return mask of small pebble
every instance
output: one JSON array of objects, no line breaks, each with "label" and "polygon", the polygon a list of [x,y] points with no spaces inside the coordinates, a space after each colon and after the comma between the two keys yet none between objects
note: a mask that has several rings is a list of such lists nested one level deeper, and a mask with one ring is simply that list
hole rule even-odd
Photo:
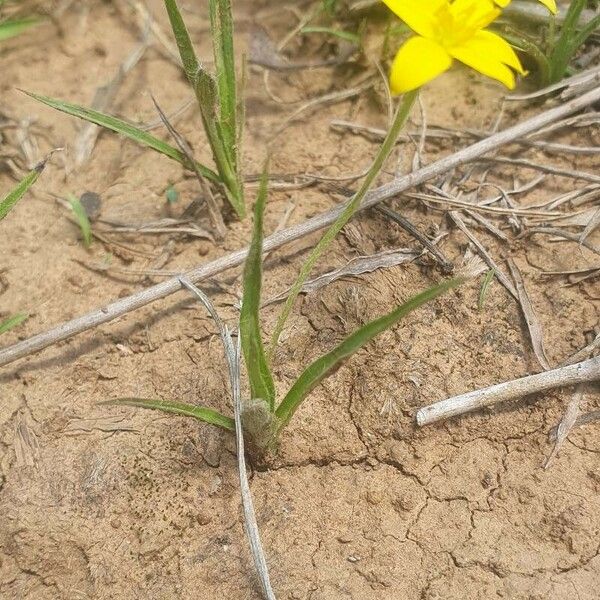
[{"label": "small pebble", "polygon": [[94,221],[100,216],[102,205],[102,201],[100,195],[94,192],[87,191],[82,194],[80,198],[80,202],[85,211],[87,216],[90,221]]}]

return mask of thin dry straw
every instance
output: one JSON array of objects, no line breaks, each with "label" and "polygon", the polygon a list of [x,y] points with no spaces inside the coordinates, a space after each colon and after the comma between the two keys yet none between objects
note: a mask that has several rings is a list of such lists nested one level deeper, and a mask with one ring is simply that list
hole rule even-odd
[{"label": "thin dry straw", "polygon": [[220,318],[209,298],[203,292],[184,277],[180,277],[178,282],[201,301],[217,325],[224,347],[229,370],[230,380],[232,391],[236,431],[236,441],[238,464],[245,528],[250,545],[254,562],[266,600],[277,600],[271,586],[267,563],[262,546],[246,469],[244,440],[241,419],[242,408],[240,378],[240,358],[241,352],[240,343],[241,339],[238,335],[238,345],[234,346],[229,330]]},{"label": "thin dry straw", "polygon": [[[495,134],[472,145],[380,187],[369,193],[359,210],[370,208],[381,202],[486,154],[584,108],[600,100],[600,86],[583,95],[533,117],[526,121]],[[180,290],[181,286],[179,278],[173,278],[103,307],[0,351],[0,367],[4,365],[85,331],[112,320]],[[276,233],[266,238],[263,250],[268,252],[315,232],[333,223],[345,208],[344,204],[302,223]],[[227,255],[207,264],[198,266],[184,275],[188,280],[195,283],[242,263],[247,255],[247,248]]]},{"label": "thin dry straw", "polygon": [[582,362],[495,385],[441,401],[418,410],[416,416],[417,425],[423,426],[500,403],[520,398],[524,396],[549,390],[558,387],[562,387],[600,380],[600,356]]}]

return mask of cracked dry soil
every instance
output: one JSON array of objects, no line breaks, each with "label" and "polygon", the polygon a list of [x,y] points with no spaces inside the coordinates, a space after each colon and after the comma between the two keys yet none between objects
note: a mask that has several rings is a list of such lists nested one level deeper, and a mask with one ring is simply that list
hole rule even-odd
[{"label": "cracked dry soil", "polygon": [[[594,424],[575,430],[548,470],[541,469],[550,448],[546,435],[560,418],[570,394],[566,390],[418,431],[413,424],[414,409],[435,400],[538,370],[517,305],[499,285],[493,284],[483,311],[477,309],[478,286],[467,286],[418,311],[347,362],[309,398],[283,436],[278,457],[253,472],[251,486],[277,597],[293,600],[542,599],[597,599],[600,586],[600,432]],[[259,599],[242,525],[233,441],[208,427],[160,414],[98,406],[101,400],[128,395],[200,401],[228,412],[225,365],[211,324],[195,302],[182,293],[4,369],[0,375],[0,598],[14,599],[173,599]],[[182,194],[177,214],[197,192],[196,183],[174,164],[114,136],[102,134],[89,164],[67,176],[57,156],[32,193],[3,224],[0,240],[1,316],[24,309],[33,315],[20,330],[2,337],[3,346],[153,283],[139,276],[106,276],[83,267],[113,252],[113,261],[125,268],[146,268],[152,259],[129,250],[159,255],[170,238],[132,236],[119,240],[130,249],[107,248],[97,241],[88,255],[77,238],[77,232],[51,194],[92,190],[102,194],[104,219],[143,222],[167,216],[164,197],[169,182]],[[108,80],[139,40],[135,17],[125,3],[78,2],[65,14],[60,31],[51,23],[2,46],[1,112],[18,121],[35,118],[30,130],[42,154],[52,147],[72,144],[80,124],[22,98],[15,86],[89,105],[97,87]],[[335,283],[302,299],[289,323],[274,365],[278,389],[283,393],[305,364],[359,325],[442,277],[430,263],[422,261]],[[511,239],[510,248],[478,232],[496,257],[509,253],[521,267],[544,331],[550,362],[556,364],[584,345],[597,327],[600,308],[593,281],[573,286],[540,277],[538,268],[577,268],[589,264],[593,256],[584,248]],[[366,138],[332,133],[328,123],[335,117],[385,127],[385,111],[380,97],[371,93],[349,102],[326,107],[293,123],[278,139],[272,163],[273,173],[325,172],[333,176],[363,171],[376,147]],[[497,115],[502,91],[459,70],[437,81],[423,95],[429,123],[478,128],[489,127]],[[112,110],[141,122],[155,119],[149,95],[151,90],[168,113],[189,95],[178,71],[156,44],[127,78]],[[404,232],[370,212],[351,223],[321,264],[322,272],[341,265],[355,255],[414,245]],[[248,91],[247,173],[259,171],[268,138],[291,110],[267,97],[259,71],[251,70]],[[175,271],[245,245],[249,224],[232,221],[223,242],[173,236],[174,248],[164,268]],[[292,204],[290,223],[297,223],[340,200],[322,187],[271,192],[266,225],[271,232]],[[285,100],[305,99],[345,86],[352,69],[292,73],[270,78],[273,91]],[[291,14],[268,3],[236,2],[237,31],[242,44],[257,12],[273,37],[280,40],[291,26]],[[292,280],[311,237],[272,254],[266,264],[265,298],[281,292]],[[234,320],[239,270],[204,284],[227,318]],[[519,200],[530,206],[578,185],[572,181],[549,176]],[[402,211],[427,232],[446,223],[444,214],[405,202]],[[194,111],[176,123],[203,160],[210,160]],[[201,57],[210,57],[205,14],[188,14]],[[498,184],[529,181],[534,174],[505,167],[494,175]],[[453,260],[465,252],[465,239],[453,230],[442,245]],[[291,54],[323,53],[314,41],[292,44]],[[582,145],[598,144],[598,132],[591,128],[577,134]],[[444,143],[426,148],[428,162],[453,149]],[[502,124],[523,119],[527,112],[511,104]],[[4,131],[3,147],[19,153],[15,131]],[[568,156],[540,156],[564,168],[576,167]],[[414,146],[401,145],[401,167],[408,170]],[[265,327],[270,332],[277,312],[274,306],[264,309]],[[165,28],[160,1],[147,3]],[[579,157],[576,168],[594,170],[593,160]],[[589,392],[585,407],[594,409],[599,395]],[[9,174],[0,172],[1,190],[11,186]]]}]

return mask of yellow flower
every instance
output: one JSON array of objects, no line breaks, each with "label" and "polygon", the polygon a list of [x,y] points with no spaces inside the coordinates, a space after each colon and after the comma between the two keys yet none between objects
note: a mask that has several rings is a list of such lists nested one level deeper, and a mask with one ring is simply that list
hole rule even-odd
[{"label": "yellow flower", "polygon": [[513,70],[521,74],[525,72],[516,54],[509,44],[497,34],[483,29],[499,16],[501,11],[493,5],[492,0],[383,0],[385,4],[417,34],[406,42],[399,50],[393,62],[390,77],[390,86],[393,94],[399,94],[418,88],[449,69],[455,59],[489,77],[499,81],[512,90],[516,84]]},{"label": "yellow flower", "polygon": [[[551,13],[556,14],[557,12],[557,5],[555,0],[539,0]],[[510,4],[511,0],[495,0],[496,4],[503,8],[504,8]]]}]

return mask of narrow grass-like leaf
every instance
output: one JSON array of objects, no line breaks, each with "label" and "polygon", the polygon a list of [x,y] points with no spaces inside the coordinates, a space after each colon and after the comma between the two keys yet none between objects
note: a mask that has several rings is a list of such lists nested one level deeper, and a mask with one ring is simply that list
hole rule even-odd
[{"label": "narrow grass-like leaf", "polygon": [[[222,16],[218,6],[213,6],[214,0],[209,4],[211,12],[211,27],[215,49],[215,60],[219,59],[223,64],[217,63],[217,82],[198,62],[190,36],[177,4],[176,0],[165,0],[165,4],[183,64],[185,73],[195,92],[202,117],[204,127],[219,175],[224,187],[227,198],[240,218],[245,217],[245,211],[242,185],[237,173],[237,167],[235,157],[235,117],[236,113],[235,90],[233,94],[233,121],[226,120],[228,125],[224,126],[224,115],[219,115],[218,106],[225,103],[228,108],[231,101],[229,95],[225,98],[221,97],[221,86],[226,89],[230,76],[221,83],[221,79],[225,77],[221,70],[229,67],[229,61],[234,59],[225,55],[221,49],[217,57],[217,47],[232,45],[232,39],[227,43],[223,40],[216,40],[219,36],[213,25],[213,18],[220,24]],[[229,122],[234,132],[233,141],[229,139]],[[235,85],[235,72],[231,65],[231,76]],[[212,11],[216,11],[214,18]]]},{"label": "narrow grass-like leaf", "polygon": [[188,31],[177,4],[176,0],[165,0],[165,4],[171,25],[176,41],[182,61],[186,76],[193,86],[196,75],[200,67]]},{"label": "narrow grass-like leaf", "polygon": [[23,313],[19,313],[11,317],[0,323],[0,335],[5,333],[24,322],[28,317],[29,315]]},{"label": "narrow grass-like leaf", "polygon": [[572,50],[573,55],[586,41],[588,37],[592,35],[596,30],[600,28],[600,14],[598,14],[577,33],[573,38],[571,42]]},{"label": "narrow grass-like leaf", "polygon": [[252,399],[261,399],[268,403],[269,407],[273,410],[275,401],[275,388],[262,340],[259,312],[261,300],[263,225],[263,218],[267,195],[268,174],[266,167],[262,177],[254,211],[253,235],[248,256],[245,263],[243,283],[243,298],[240,319],[240,331],[242,348],[249,379]]},{"label": "narrow grass-like leaf", "polygon": [[[95,124],[120,134],[134,141],[152,149],[178,162],[187,168],[193,169],[184,153],[176,148],[127,122],[115,117],[87,108],[67,102],[29,92],[24,93],[52,108]],[[216,182],[220,181],[219,176],[206,166],[196,163],[198,169],[204,177]]]},{"label": "narrow grass-like leaf", "polygon": [[481,286],[478,301],[478,309],[481,310],[483,309],[486,296],[490,286],[496,274],[495,269],[490,269],[486,274]]},{"label": "narrow grass-like leaf", "polygon": [[[247,84],[247,59],[245,53],[242,57],[242,62],[240,71],[239,84],[237,92],[236,123],[236,144],[237,148],[236,155],[238,163],[238,173],[240,173],[240,167],[242,146],[244,131],[246,113],[245,100],[244,101]],[[241,175],[239,175],[240,183],[241,186]]]},{"label": "narrow grass-like leaf", "polygon": [[214,78],[205,70],[199,69],[194,86],[202,117],[204,127],[218,171],[224,186],[227,197],[240,218],[245,217],[245,208],[242,185],[233,161],[231,149],[225,146],[223,130],[217,113],[218,91]]},{"label": "narrow grass-like leaf", "polygon": [[209,7],[215,64],[220,110],[220,124],[225,147],[230,151],[233,170],[237,170],[236,147],[237,142],[236,125],[237,102],[236,97],[236,79],[233,40],[233,24],[230,0],[209,0]]},{"label": "narrow grass-like leaf", "polygon": [[330,245],[341,230],[355,213],[380,172],[394,147],[401,131],[411,111],[413,105],[418,95],[418,89],[404,95],[396,113],[391,127],[376,156],[373,163],[359,189],[348,203],[336,221],[332,224],[312,251],[302,267],[300,272],[280,313],[272,336],[269,351],[269,356],[273,355],[285,323],[302,288],[317,261]]},{"label": "narrow grass-like leaf", "polygon": [[11,190],[5,198],[0,201],[0,221],[4,219],[29,189],[37,180],[45,167],[46,159],[36,165],[33,170],[28,173],[19,183],[16,187]]},{"label": "narrow grass-like leaf", "polygon": [[40,19],[33,17],[27,17],[27,18],[8,20],[0,23],[0,41],[3,41],[18,35],[40,22]]},{"label": "narrow grass-like leaf", "polygon": [[100,404],[107,405],[128,406],[147,409],[158,410],[164,412],[181,416],[191,417],[232,432],[236,430],[234,420],[210,408],[180,402],[155,399],[131,398],[121,398],[119,399],[103,402]]},{"label": "narrow grass-like leaf", "polygon": [[334,36],[357,45],[361,44],[360,43],[360,36],[355,33],[337,29],[329,27],[313,26],[308,26],[301,29],[301,33],[306,34],[315,33],[319,33]]},{"label": "narrow grass-like leaf", "polygon": [[85,209],[78,198],[70,194],[69,197],[69,201],[70,205],[81,231],[84,244],[87,249],[90,246],[92,241],[92,234],[91,225]]},{"label": "narrow grass-like leaf", "polygon": [[578,35],[578,25],[582,11],[585,7],[587,0],[572,0],[570,4],[557,41],[550,55],[550,83],[558,82],[563,78],[573,56],[578,49],[598,26],[595,18]]},{"label": "narrow grass-like leaf", "polygon": [[322,6],[323,11],[324,11],[330,16],[334,16],[337,7],[338,1],[339,0],[322,0],[321,4]]},{"label": "narrow grass-like leaf", "polygon": [[386,315],[370,322],[349,336],[333,350],[317,359],[301,374],[276,410],[275,413],[279,420],[281,430],[287,424],[301,403],[316,386],[347,358],[353,354],[378,335],[394,325],[407,314],[451,289],[456,287],[465,281],[465,277],[456,277],[433,287],[415,296]]}]

